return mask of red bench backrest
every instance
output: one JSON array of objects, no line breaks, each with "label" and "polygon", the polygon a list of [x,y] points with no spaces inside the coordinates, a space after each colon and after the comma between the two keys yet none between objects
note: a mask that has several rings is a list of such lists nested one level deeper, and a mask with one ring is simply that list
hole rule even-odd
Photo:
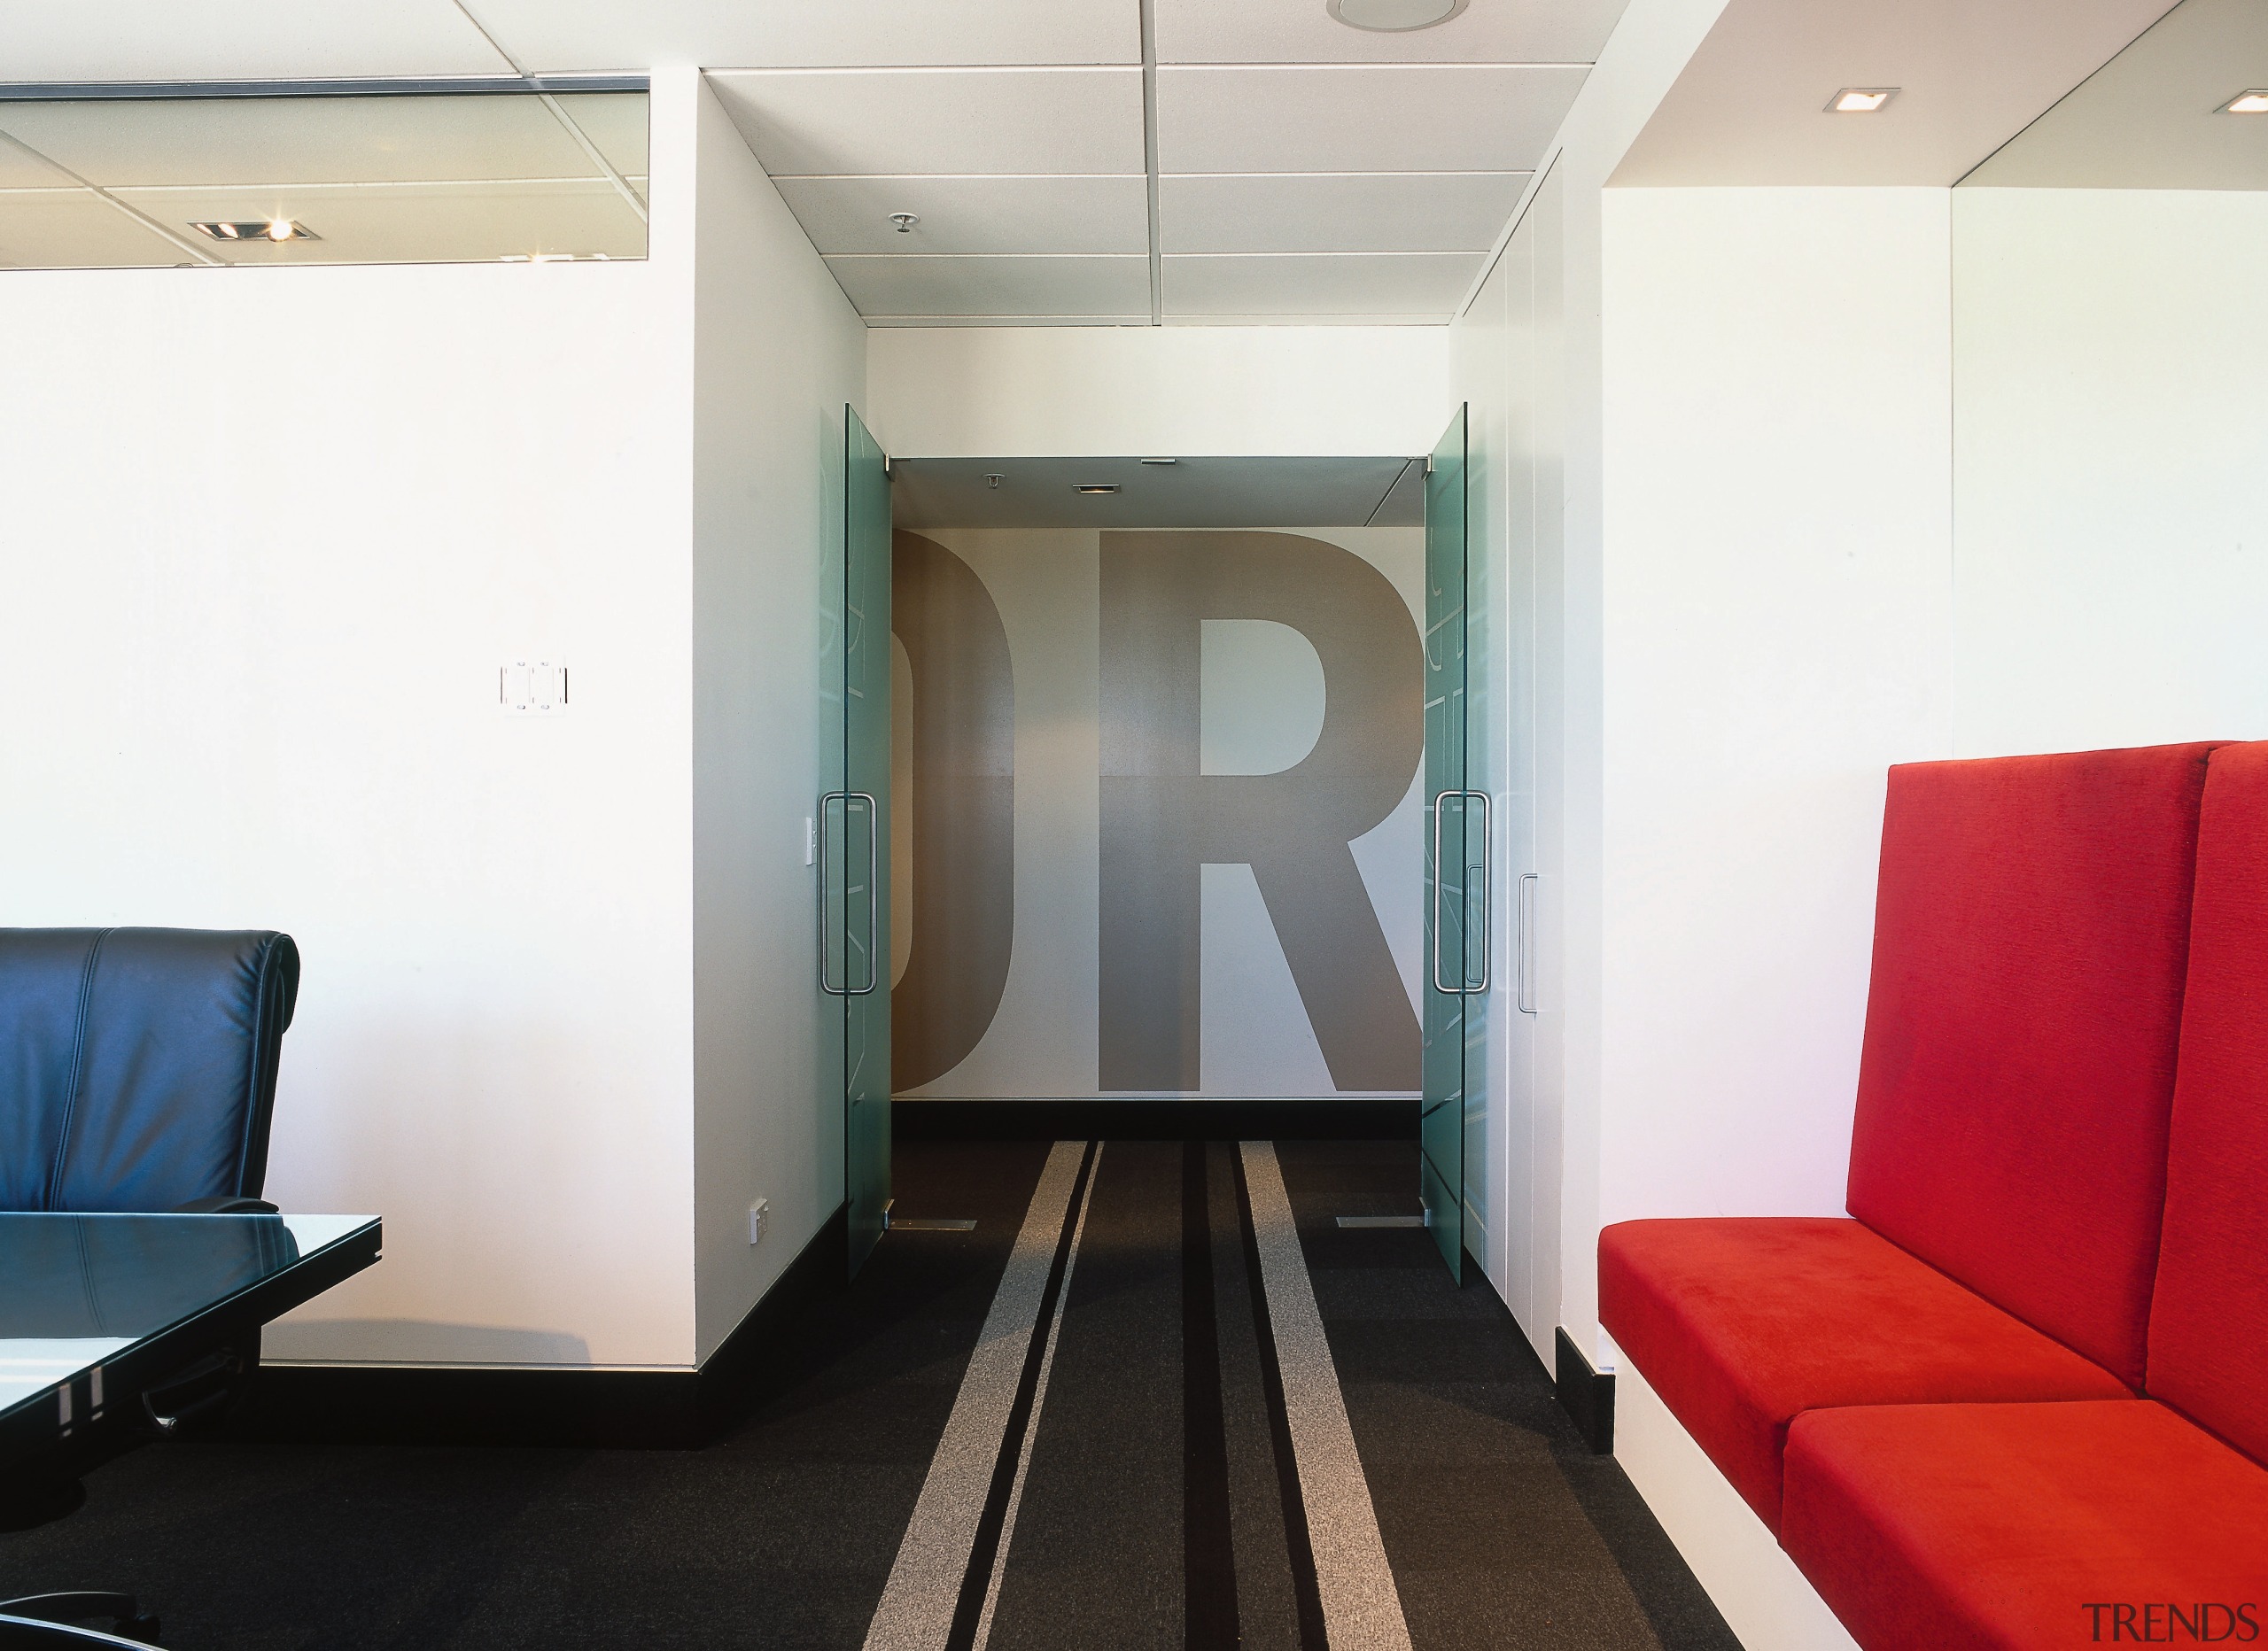
[{"label": "red bench backrest", "polygon": [[2211,743],[1905,766],[1890,771],[1870,988],[1848,1189],[1849,1213],[1899,1245],[2139,1387],[2163,1201],[2166,1143],[2186,967],[2199,809]]},{"label": "red bench backrest", "polygon": [[2148,1389],[2255,1457],[2268,1461],[2268,743],[2222,747],[2212,757],[2202,820],[2189,973],[2172,1118],[2163,1235],[2149,1326]]}]

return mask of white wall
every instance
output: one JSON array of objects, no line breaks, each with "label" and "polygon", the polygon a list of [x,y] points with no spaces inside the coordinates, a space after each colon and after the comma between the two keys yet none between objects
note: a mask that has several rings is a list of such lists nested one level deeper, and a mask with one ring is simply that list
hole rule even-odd
[{"label": "white wall", "polygon": [[1959,595],[1954,736],[1961,756],[2268,735],[2268,681],[2260,643],[2268,608],[2268,309],[2261,303],[2260,270],[2268,266],[2268,197],[2255,192],[1967,189],[1953,190]]},{"label": "white wall", "polygon": [[[1542,873],[1541,982],[1528,1117],[1512,1081],[1490,1099],[1503,1115],[1504,1275],[1498,1280],[1542,1350],[1557,1322],[1604,1367],[1613,1356],[1596,1326],[1595,1244],[1599,1226],[1630,1215],[1840,1210],[1866,979],[1883,768],[1950,751],[1951,388],[1948,203],[1945,190],[1607,190],[1604,181],[1721,9],[1719,0],[1635,0],[1560,135],[1541,186],[1560,201],[1521,232],[1558,244],[1508,250],[1502,297],[1485,287],[1454,331],[1465,373],[1507,376],[1496,466],[1527,464],[1533,522],[1534,862]],[[1498,303],[1517,313],[1523,282],[1533,291],[1527,345],[1490,343]],[[1531,1254],[1520,1277],[1510,1235],[1526,1230]],[[1524,1221],[1518,1169],[1524,1144],[1531,1177]],[[1516,537],[1498,549],[1518,585]]]},{"label": "white wall", "polygon": [[[296,1020],[284,1043],[268,1191],[288,1208],[383,1213],[386,1260],[271,1336],[282,1357],[630,1364],[682,1363],[692,1346],[688,577],[683,461],[690,415],[662,369],[675,322],[670,267],[643,264],[10,274],[0,283],[12,365],[0,413],[0,488],[14,503],[0,554],[1,861],[7,922],[281,927],[296,935],[306,965]],[[508,722],[495,708],[499,663],[532,649],[568,660],[574,706],[556,723]]]},{"label": "white wall", "polygon": [[1604,213],[1605,724],[1601,1221],[1635,1216],[1841,1213],[1868,971],[1884,769],[1892,763],[1950,755],[1949,655],[1951,582],[1949,198],[1942,189],[1610,190]]},{"label": "white wall", "polygon": [[925,457],[1209,455],[1364,456],[1430,453],[1452,407],[1448,329],[1436,327],[1193,327],[876,329],[870,336],[868,387],[876,435],[894,455]]},{"label": "white wall", "polygon": [[[804,565],[814,519],[812,422],[860,375],[854,345],[743,170],[711,143],[703,172],[715,194],[746,187],[745,211],[712,213],[700,239],[723,256],[771,248],[745,285],[757,298],[802,283],[797,327],[752,384],[703,385],[699,557],[695,556],[695,80],[656,79],[653,260],[605,264],[21,273],[0,276],[9,392],[0,402],[0,489],[12,503],[0,552],[0,922],[283,927],[306,958],[297,1021],[285,1040],[268,1192],[288,1208],[383,1213],[386,1259],[270,1332],[271,1355],[313,1360],[683,1367],[695,1359],[695,888],[723,909],[750,897],[729,867],[738,843],[780,829],[780,799],[722,769],[750,689],[773,694],[768,635],[722,636],[695,608],[733,584],[734,542],[760,548],[769,574]],[[703,1147],[741,1142],[718,1182],[773,1193],[793,1218],[759,1255],[704,1270],[700,1347],[808,1233],[827,1193],[809,1073],[796,1051],[710,1035],[700,1046]],[[573,709],[552,723],[507,720],[495,709],[498,664],[532,650],[567,659]],[[776,981],[743,973],[729,939],[699,953],[702,1026]],[[751,348],[720,316],[738,296],[712,275],[701,322],[720,361]],[[746,802],[766,810],[720,843],[715,822]],[[803,894],[798,810],[781,858]],[[797,1012],[792,1004],[750,1016],[766,1033]],[[696,868],[696,805],[712,834]]]},{"label": "white wall", "polygon": [[[698,1356],[711,1353],[842,1201],[843,1147],[839,1003],[817,992],[812,960],[816,872],[804,866],[804,822],[822,788],[822,738],[841,744],[840,695],[821,691],[823,577],[838,577],[844,405],[865,400],[865,328],[706,83],[689,69],[656,76],[657,108],[694,128],[699,210],[694,263],[693,778]],[[749,1245],[749,1205],[759,1197],[768,1201],[770,1229],[761,1247]]]}]

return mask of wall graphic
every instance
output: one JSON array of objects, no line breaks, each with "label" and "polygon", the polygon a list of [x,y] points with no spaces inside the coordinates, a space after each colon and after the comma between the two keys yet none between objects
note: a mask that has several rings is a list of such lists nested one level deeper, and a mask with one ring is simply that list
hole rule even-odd
[{"label": "wall graphic", "polygon": [[899,653],[896,699],[893,1085],[901,1095],[983,1097],[1130,1095],[1286,1096],[1414,1093],[1418,1081],[1418,971],[1421,924],[1422,531],[1377,529],[1289,532],[940,530],[897,534],[894,598]]}]

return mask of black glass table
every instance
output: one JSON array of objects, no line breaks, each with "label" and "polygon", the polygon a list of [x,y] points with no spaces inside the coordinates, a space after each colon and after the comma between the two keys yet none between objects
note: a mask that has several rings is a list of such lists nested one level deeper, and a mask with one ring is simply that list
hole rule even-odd
[{"label": "black glass table", "polygon": [[[256,1359],[260,1327],[379,1260],[383,1229],[376,1216],[248,1214],[100,1214],[0,1213],[0,1527],[19,1527],[67,1512],[82,1496],[76,1475],[131,1445],[218,1416],[240,1392]],[[77,1593],[0,1603],[0,1645],[128,1644],[154,1637],[156,1624],[126,1595]],[[24,1617],[114,1616],[128,1640],[47,1622],[19,1620]]]},{"label": "black glass table", "polygon": [[382,1225],[377,1217],[347,1215],[0,1213],[0,1475],[82,1456],[82,1443],[120,1424],[162,1435],[183,1418],[151,1401],[190,1366],[255,1335],[261,1326],[379,1260]]}]

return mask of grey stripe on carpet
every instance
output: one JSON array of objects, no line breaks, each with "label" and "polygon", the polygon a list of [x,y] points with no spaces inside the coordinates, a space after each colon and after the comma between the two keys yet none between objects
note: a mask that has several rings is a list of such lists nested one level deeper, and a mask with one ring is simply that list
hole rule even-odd
[{"label": "grey stripe on carpet", "polygon": [[1022,1435],[1015,1474],[975,1639],[973,1651],[984,1651],[989,1644],[1002,1581],[1025,1485],[1066,1310],[1068,1301],[1094,1186],[1101,1173],[1105,1143],[1098,1142],[1085,1195],[1076,1213],[1063,1276],[1050,1322],[1029,1418]]},{"label": "grey stripe on carpet", "polygon": [[1065,1142],[1053,1146],[1039,1179],[864,1642],[866,1651],[941,1651],[946,1642],[1079,1172],[1085,1143]]},{"label": "grey stripe on carpet", "polygon": [[1387,1561],[1272,1142],[1246,1142],[1241,1146],[1252,1218],[1326,1629],[1332,1651],[1410,1651],[1411,1644],[1398,1592]]}]

